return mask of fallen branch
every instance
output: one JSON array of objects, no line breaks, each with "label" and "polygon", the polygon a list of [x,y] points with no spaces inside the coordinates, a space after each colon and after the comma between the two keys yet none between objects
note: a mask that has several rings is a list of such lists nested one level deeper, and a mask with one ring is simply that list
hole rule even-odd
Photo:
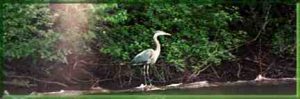
[{"label": "fallen branch", "polygon": [[58,92],[50,92],[38,93],[36,94],[43,95],[60,95],[65,96],[69,95],[73,96],[78,95],[100,94],[114,93],[133,92],[153,91],[158,90],[180,89],[188,89],[205,88],[212,87],[216,88],[217,87],[236,86],[255,86],[268,85],[272,85],[277,86],[275,85],[285,84],[289,85],[292,84],[296,84],[296,78],[285,78],[275,79],[263,77],[261,75],[255,80],[246,81],[226,82],[213,82],[211,83],[207,81],[201,81],[190,83],[185,84],[183,83],[172,84],[164,86],[153,86],[155,85],[146,86],[142,84],[140,86],[133,88],[121,90],[112,90],[106,89],[99,87],[94,88],[96,89],[86,90],[62,90]]},{"label": "fallen branch", "polygon": [[19,81],[18,82],[14,81],[3,81],[3,84],[8,85],[18,86],[23,87],[34,87],[38,85],[33,84],[29,84],[29,82]]},{"label": "fallen branch", "polygon": [[21,76],[11,75],[6,77],[17,78],[22,78],[29,79],[40,82],[45,83],[54,84],[59,85],[64,87],[68,87],[69,86],[63,83],[51,81],[42,80],[28,76]]}]

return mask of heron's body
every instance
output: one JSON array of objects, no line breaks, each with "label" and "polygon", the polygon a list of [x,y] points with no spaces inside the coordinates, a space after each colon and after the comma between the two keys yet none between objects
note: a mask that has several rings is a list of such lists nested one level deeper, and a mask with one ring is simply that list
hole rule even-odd
[{"label": "heron's body", "polygon": [[[162,31],[156,31],[154,36],[153,37],[154,40],[156,45],[156,49],[148,49],[143,51],[136,55],[132,61],[130,62],[134,65],[143,65],[144,71],[145,82],[147,86],[147,79],[150,80],[149,75],[149,67],[150,65],[154,65],[156,62],[160,54],[161,48],[159,41],[157,39],[158,36],[163,35],[171,35]],[[150,83],[151,85],[151,82]]]},{"label": "heron's body", "polygon": [[[140,53],[136,55],[132,61],[133,65],[140,65],[149,64],[153,64],[157,61],[153,59],[156,57],[153,55],[155,52],[153,49],[148,49],[146,50],[145,50]],[[158,58],[157,56],[156,58]]]}]

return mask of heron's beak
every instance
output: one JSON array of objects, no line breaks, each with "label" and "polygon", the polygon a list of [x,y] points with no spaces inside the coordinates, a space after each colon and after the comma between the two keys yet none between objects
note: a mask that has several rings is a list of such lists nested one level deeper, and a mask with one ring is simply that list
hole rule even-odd
[{"label": "heron's beak", "polygon": [[169,33],[164,34],[170,36],[172,35]]}]

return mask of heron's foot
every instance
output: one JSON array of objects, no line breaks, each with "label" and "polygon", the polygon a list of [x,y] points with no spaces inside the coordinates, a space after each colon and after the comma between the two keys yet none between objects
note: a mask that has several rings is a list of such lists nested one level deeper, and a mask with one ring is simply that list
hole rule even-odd
[{"label": "heron's foot", "polygon": [[153,86],[151,82],[148,86],[151,87]]},{"label": "heron's foot", "polygon": [[152,85],[147,85],[144,89],[144,91],[148,91],[159,90],[164,90],[164,88],[161,88],[151,84]]},{"label": "heron's foot", "polygon": [[144,87],[144,91],[148,91],[151,90],[151,85],[147,85]]},{"label": "heron's foot", "polygon": [[138,87],[135,88],[142,89],[144,91],[148,91],[151,87],[152,86],[147,84],[147,83],[143,83],[145,84],[142,84]]},{"label": "heron's foot", "polygon": [[152,82],[153,80],[149,78],[148,81],[149,81],[149,85],[152,86]]}]

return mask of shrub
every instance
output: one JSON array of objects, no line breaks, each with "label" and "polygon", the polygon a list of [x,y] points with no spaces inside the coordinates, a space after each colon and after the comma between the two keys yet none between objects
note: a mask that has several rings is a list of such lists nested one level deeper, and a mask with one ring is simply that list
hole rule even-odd
[{"label": "shrub", "polygon": [[33,59],[40,59],[38,58],[49,60],[58,60],[61,58],[62,54],[61,55],[55,52],[55,48],[54,46],[56,41],[58,37],[58,33],[54,33],[51,29],[53,25],[50,14],[50,11],[47,5],[48,4],[13,4],[7,3],[2,5],[4,6],[3,12],[6,13],[2,15],[3,19],[3,28],[4,32],[3,36],[4,40],[4,56],[6,60],[16,59],[29,57],[33,57]]},{"label": "shrub", "polygon": [[186,68],[193,69],[194,73],[198,73],[206,66],[217,65],[221,63],[221,61],[234,59],[234,55],[228,50],[245,42],[246,32],[228,29],[230,23],[240,19],[239,15],[236,7],[227,7],[220,5],[204,4],[206,5],[192,4],[173,4],[169,3],[165,4],[155,4],[102,4],[96,5],[96,21],[94,31],[103,44],[100,52],[109,54],[120,60],[118,61],[129,61],[138,53],[145,49],[150,48],[153,43],[152,37],[155,30],[162,30],[172,34],[172,38],[164,37],[160,38],[163,48],[160,58],[169,63],[174,64],[177,70],[182,71]]}]

